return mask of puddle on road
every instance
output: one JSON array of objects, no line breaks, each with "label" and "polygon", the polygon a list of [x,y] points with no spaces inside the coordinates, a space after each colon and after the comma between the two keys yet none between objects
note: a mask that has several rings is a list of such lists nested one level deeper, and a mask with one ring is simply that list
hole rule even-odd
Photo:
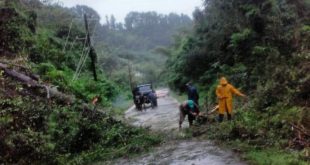
[{"label": "puddle on road", "polygon": [[237,165],[244,164],[237,159],[234,154],[229,151],[224,150],[217,147],[210,142],[206,141],[198,141],[179,141],[176,143],[167,143],[157,148],[151,153],[140,156],[133,159],[122,159],[115,163],[116,164],[139,165],[147,165],[145,164],[152,165],[192,165]]},{"label": "puddle on road", "polygon": [[[164,131],[168,131],[178,129],[179,112],[178,108],[179,104],[176,99],[173,98],[167,95],[168,96],[158,98],[158,107],[153,109],[152,108],[148,108],[144,111],[137,111],[135,107],[131,107],[125,114],[125,117],[131,121],[130,123],[135,126],[142,127],[146,127],[155,130]],[[188,123],[186,120],[183,124],[183,127],[188,127]]]},{"label": "puddle on road", "polygon": [[[182,140],[178,141],[173,141],[163,144],[155,149],[153,152],[146,154],[130,159],[120,159],[112,164],[137,165],[198,165],[236,165],[245,164],[238,159],[235,154],[228,150],[224,150],[218,147],[209,141],[189,140]],[[178,107],[179,103],[175,99],[167,95],[158,99],[158,108],[154,109],[149,108],[145,111],[138,111],[133,107],[128,110],[125,114],[125,117],[129,120],[132,125],[140,127],[147,127],[154,130],[174,132],[178,129],[178,125],[179,113]],[[188,123],[187,118],[183,124],[183,128],[188,127]],[[160,91],[158,92],[165,93]]]}]

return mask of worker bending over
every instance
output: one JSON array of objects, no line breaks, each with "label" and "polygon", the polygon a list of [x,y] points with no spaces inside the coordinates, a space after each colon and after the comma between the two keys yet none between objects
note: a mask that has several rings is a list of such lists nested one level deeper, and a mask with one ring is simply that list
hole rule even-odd
[{"label": "worker bending over", "polygon": [[187,100],[185,101],[181,104],[179,108],[180,112],[179,127],[180,130],[182,128],[182,124],[184,120],[186,115],[188,116],[189,126],[191,127],[197,115],[198,117],[199,113],[199,108],[197,104],[195,104],[193,100]]}]

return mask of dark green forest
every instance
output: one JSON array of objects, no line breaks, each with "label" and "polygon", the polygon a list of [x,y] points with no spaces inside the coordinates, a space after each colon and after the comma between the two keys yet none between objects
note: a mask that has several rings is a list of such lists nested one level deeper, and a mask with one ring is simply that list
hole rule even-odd
[{"label": "dark green forest", "polygon": [[[225,76],[229,82],[238,88],[248,96],[247,102],[235,98],[234,118],[232,122],[215,123],[212,119],[207,126],[198,127],[195,131],[207,131],[200,139],[210,139],[221,145],[237,148],[241,156],[251,164],[280,164],[284,161],[288,164],[309,163],[310,123],[309,95],[310,90],[310,0],[203,0],[203,8],[196,9],[193,13],[193,19],[186,15],[173,13],[166,15],[155,12],[129,12],[124,21],[118,20],[112,14],[101,19],[97,12],[88,6],[78,6],[67,8],[52,0],[0,0],[0,164],[87,164],[99,161],[105,161],[149,151],[153,147],[159,145],[164,139],[163,135],[141,128],[130,126],[120,119],[119,110],[122,114],[125,109],[120,110],[112,106],[114,100],[122,96],[125,101],[131,101],[131,85],[150,82],[156,87],[168,86],[177,93],[184,94],[187,82],[191,81],[197,86],[200,96],[200,103],[203,111],[217,104],[215,92],[220,77]],[[91,45],[87,45],[84,15],[88,18],[89,33]],[[98,81],[94,80],[92,63],[95,63]],[[93,104],[94,98],[98,98],[98,102]]]},{"label": "dark green forest", "polygon": [[[309,145],[309,135],[300,134],[301,130],[309,130],[310,120],[309,98],[310,90],[310,60],[310,1],[304,0],[205,0],[203,9],[194,11],[194,26],[193,31],[178,36],[173,46],[166,49],[165,53],[169,58],[166,66],[169,71],[166,75],[168,84],[173,88],[184,92],[186,83],[191,80],[197,84],[203,96],[201,103],[207,106],[216,104],[215,90],[218,84],[218,79],[223,76],[227,77],[230,82],[246,93],[249,97],[247,102],[236,99],[237,110],[235,114],[235,120],[231,123],[227,123],[212,126],[209,131],[213,133],[208,138],[239,143],[241,142],[258,149],[253,151],[245,149],[245,152],[249,153],[250,157],[260,164],[266,164],[262,162],[267,157],[260,157],[260,148],[275,148],[279,150],[289,147],[302,150]],[[300,131],[295,128],[302,128]]]}]

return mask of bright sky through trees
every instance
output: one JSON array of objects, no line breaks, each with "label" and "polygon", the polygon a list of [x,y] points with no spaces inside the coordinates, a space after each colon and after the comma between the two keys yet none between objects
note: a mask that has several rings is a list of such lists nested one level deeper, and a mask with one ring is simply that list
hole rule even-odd
[{"label": "bright sky through trees", "polygon": [[199,0],[59,0],[64,6],[68,7],[72,7],[76,5],[86,5],[93,8],[98,12],[102,19],[101,20],[102,24],[105,20],[105,16],[113,14],[118,22],[123,22],[124,19],[127,13],[131,11],[137,11],[141,12],[150,11],[155,11],[162,14],[167,14],[173,12],[179,14],[183,13],[189,15],[191,18],[193,10],[197,7],[201,7],[203,1]]}]

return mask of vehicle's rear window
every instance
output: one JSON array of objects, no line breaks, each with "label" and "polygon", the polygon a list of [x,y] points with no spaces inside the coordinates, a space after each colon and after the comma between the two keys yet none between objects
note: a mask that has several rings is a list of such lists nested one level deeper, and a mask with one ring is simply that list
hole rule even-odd
[{"label": "vehicle's rear window", "polygon": [[152,91],[151,87],[149,86],[141,86],[140,88],[139,86],[139,91],[145,93],[145,92],[149,92]]}]

